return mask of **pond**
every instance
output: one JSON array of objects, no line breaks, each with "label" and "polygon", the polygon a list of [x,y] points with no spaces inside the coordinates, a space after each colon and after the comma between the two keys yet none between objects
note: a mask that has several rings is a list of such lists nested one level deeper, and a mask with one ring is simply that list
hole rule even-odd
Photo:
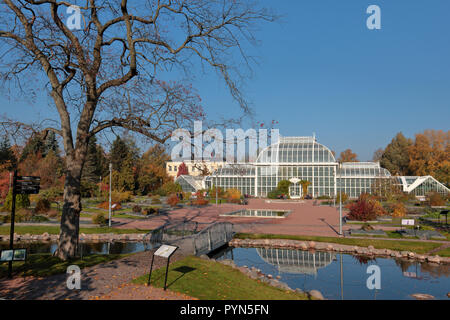
[{"label": "pond", "polygon": [[[299,250],[252,248],[234,248],[230,247],[213,257],[217,259],[232,259],[239,266],[257,267],[265,274],[271,274],[274,278],[280,275],[280,280],[293,289],[299,288],[304,291],[315,289],[320,291],[326,299],[364,300],[413,299],[410,294],[421,293],[431,294],[437,299],[448,299],[447,295],[450,291],[450,267],[446,265],[434,265],[412,261],[407,261],[399,259],[381,258],[375,258],[328,252],[312,252]],[[373,272],[367,273],[367,268],[372,265],[379,265],[381,278],[380,289],[368,289],[366,282]]]},{"label": "pond", "polygon": [[[147,250],[152,248],[149,244],[145,244],[141,242],[91,242],[89,243],[79,243],[79,250],[80,254],[85,256],[91,254],[124,254],[140,252]],[[14,248],[26,248],[28,254],[43,253],[49,253],[53,254],[57,248],[58,243],[24,243],[20,244],[15,244]],[[9,244],[4,243],[0,244],[0,249],[9,249]]]},{"label": "pond", "polygon": [[292,211],[288,210],[277,210],[257,209],[242,209],[244,210],[240,210],[222,214],[219,216],[234,217],[249,217],[270,218],[284,218]]}]

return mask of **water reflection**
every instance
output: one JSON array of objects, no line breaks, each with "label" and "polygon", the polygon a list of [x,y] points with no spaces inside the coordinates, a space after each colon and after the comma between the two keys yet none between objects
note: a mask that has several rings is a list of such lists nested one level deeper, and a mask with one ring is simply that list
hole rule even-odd
[{"label": "water reflection", "polygon": [[[92,242],[88,243],[80,243],[78,249],[78,253],[82,256],[86,256],[92,254],[123,254],[134,253],[148,250],[152,249],[151,244],[147,243],[137,242]],[[16,244],[15,247],[19,248],[27,248],[29,254],[44,253],[48,253],[53,254],[57,248],[58,244],[56,243],[28,243],[24,244]],[[0,244],[0,249],[5,249],[9,248],[9,244]]]},{"label": "water reflection", "polygon": [[268,248],[256,248],[256,251],[263,260],[272,265],[276,266],[279,272],[290,273],[294,273],[316,275],[319,268],[325,267],[337,258],[334,253],[324,252],[313,252],[297,250]]},{"label": "water reflection", "polygon": [[[265,274],[280,275],[280,281],[284,282],[294,289],[298,288],[307,291],[314,289],[321,291],[325,298],[330,299],[412,299],[411,295],[417,293],[424,293],[433,295],[437,299],[448,299],[447,294],[450,290],[450,269],[448,265],[437,265],[409,260],[363,256],[325,252],[311,252],[299,250],[283,249],[241,248],[228,248],[221,253],[216,253],[212,258],[219,259],[231,259],[239,266],[257,267]],[[368,290],[366,283],[368,278],[367,267],[374,264],[379,266],[381,271],[381,290]]]}]

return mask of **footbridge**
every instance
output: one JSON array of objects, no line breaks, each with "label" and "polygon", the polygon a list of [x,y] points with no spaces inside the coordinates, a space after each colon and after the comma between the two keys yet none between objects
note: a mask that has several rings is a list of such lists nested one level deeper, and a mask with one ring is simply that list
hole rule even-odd
[{"label": "footbridge", "polygon": [[164,225],[146,234],[143,241],[153,246],[157,246],[163,244],[168,244],[177,245],[187,252],[196,255],[200,255],[207,254],[227,244],[233,237],[235,233],[233,224],[229,222],[201,223],[188,221],[176,224],[170,223]]}]

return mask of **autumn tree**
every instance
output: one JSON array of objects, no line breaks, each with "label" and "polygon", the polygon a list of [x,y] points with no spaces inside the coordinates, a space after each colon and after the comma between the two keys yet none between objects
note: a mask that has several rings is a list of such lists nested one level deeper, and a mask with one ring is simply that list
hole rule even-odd
[{"label": "autumn tree", "polygon": [[380,148],[376,150],[373,155],[372,160],[372,161],[376,162],[380,162],[384,152],[384,149]]},{"label": "autumn tree", "polygon": [[357,154],[353,153],[351,149],[346,149],[345,151],[341,152],[340,156],[338,160],[338,161],[342,163],[343,162],[358,162],[357,158]]},{"label": "autumn tree", "polygon": [[412,144],[411,139],[405,138],[403,134],[399,132],[386,147],[380,161],[380,165],[385,168],[393,175],[409,175],[410,172],[409,167],[409,148]]},{"label": "autumn tree", "polygon": [[192,121],[205,118],[196,95],[184,82],[160,82],[160,74],[165,70],[182,70],[187,79],[193,74],[193,64],[203,64],[221,75],[230,92],[245,112],[249,112],[249,107],[239,89],[245,65],[237,64],[234,53],[241,54],[239,61],[249,62],[243,43],[254,40],[252,32],[257,21],[272,21],[274,17],[253,1],[221,1],[217,0],[181,1],[114,1],[88,0],[81,10],[83,25],[81,29],[69,27],[64,18],[69,2],[53,0],[4,0],[0,20],[1,55],[8,58],[2,60],[3,78],[13,87],[26,91],[29,96],[35,90],[47,90],[59,117],[57,125],[44,126],[41,132],[45,136],[50,130],[61,136],[66,157],[64,202],[58,247],[55,255],[65,260],[76,255],[81,207],[80,189],[82,170],[87,156],[90,138],[108,128],[122,128],[142,134],[154,141],[164,143],[175,129],[181,127],[190,127]]},{"label": "autumn tree", "polygon": [[178,167],[177,177],[181,175],[188,175],[189,173],[188,169],[185,163],[183,161]]},{"label": "autumn tree", "polygon": [[424,133],[416,134],[414,143],[408,148],[409,158],[409,169],[413,175],[431,175],[441,182],[449,184],[450,180],[450,131],[447,132],[431,130],[426,130]]}]

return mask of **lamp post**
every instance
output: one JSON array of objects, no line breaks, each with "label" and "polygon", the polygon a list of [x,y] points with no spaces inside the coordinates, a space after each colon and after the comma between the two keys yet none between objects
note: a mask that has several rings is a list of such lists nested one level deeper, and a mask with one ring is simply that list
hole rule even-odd
[{"label": "lamp post", "polygon": [[109,215],[108,224],[110,228],[111,226],[111,192],[112,176],[112,163],[110,163],[109,166],[110,175],[109,188]]}]

